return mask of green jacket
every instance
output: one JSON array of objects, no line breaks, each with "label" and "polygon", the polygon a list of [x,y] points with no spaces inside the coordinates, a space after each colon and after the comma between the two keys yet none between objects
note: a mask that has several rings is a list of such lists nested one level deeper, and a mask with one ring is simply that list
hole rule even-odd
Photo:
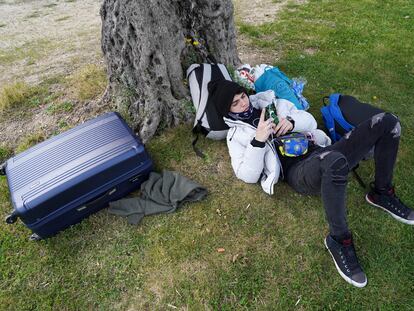
[{"label": "green jacket", "polygon": [[161,174],[155,172],[151,172],[148,180],[141,184],[141,197],[122,199],[114,202],[110,202],[108,212],[112,214],[127,217],[129,223],[134,224],[138,224],[144,216],[161,213],[169,213],[173,212],[185,202],[192,202],[202,200],[207,194],[207,190],[203,187],[185,177],[178,174],[179,173],[164,170]]}]

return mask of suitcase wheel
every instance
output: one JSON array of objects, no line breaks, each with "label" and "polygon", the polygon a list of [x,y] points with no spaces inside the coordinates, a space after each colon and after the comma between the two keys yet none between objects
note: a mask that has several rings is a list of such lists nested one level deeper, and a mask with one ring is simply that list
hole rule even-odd
[{"label": "suitcase wheel", "polygon": [[6,167],[6,163],[2,163],[1,165],[0,163],[0,175],[6,175],[6,169],[5,171]]},{"label": "suitcase wheel", "polygon": [[11,215],[6,216],[5,220],[7,224],[12,224],[16,222],[18,217],[14,214],[9,214]]},{"label": "suitcase wheel", "polygon": [[30,241],[39,241],[43,239],[38,235],[35,233],[33,233],[29,238]]}]

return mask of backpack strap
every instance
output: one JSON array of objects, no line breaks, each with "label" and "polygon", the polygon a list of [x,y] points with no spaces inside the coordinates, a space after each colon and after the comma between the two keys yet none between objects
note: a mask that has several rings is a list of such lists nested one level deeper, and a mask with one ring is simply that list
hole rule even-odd
[{"label": "backpack strap", "polygon": [[[343,115],[339,106],[340,94],[336,93],[329,95],[329,99],[330,105],[327,107],[330,107],[330,111],[334,119],[346,132],[351,131],[354,127],[353,125],[347,122],[343,116]],[[335,141],[339,139],[337,136]]]},{"label": "backpack strap", "polygon": [[225,64],[217,64],[217,65],[221,72],[223,76],[226,80],[232,81],[232,80],[227,69],[224,65]]},{"label": "backpack strap", "polygon": [[340,137],[336,132],[335,127],[335,122],[338,124],[347,132],[353,129],[355,127],[346,121],[343,115],[339,106],[340,94],[338,93],[334,93],[329,96],[329,104],[326,104],[327,97],[324,97],[323,100],[324,107],[321,108],[322,117],[326,127],[333,142],[339,141]]},{"label": "backpack strap", "polygon": [[210,64],[202,64],[203,68],[203,73],[202,84],[201,86],[199,104],[197,110],[194,126],[195,127],[199,121],[202,122],[202,120],[203,116],[204,116],[208,98],[208,88],[207,88],[209,81],[210,83],[212,73],[212,69]]},{"label": "backpack strap", "polygon": [[208,99],[208,90],[207,86],[211,79],[212,71],[211,64],[202,64],[203,70],[203,74],[202,81],[200,89],[199,102],[196,114],[194,125],[192,131],[195,136],[192,142],[192,146],[195,153],[201,158],[205,158],[205,156],[201,150],[195,146],[197,142],[199,138],[199,134],[202,133],[206,136],[208,134],[202,126],[202,120],[205,115],[205,112]]},{"label": "backpack strap", "polygon": [[352,169],[353,174],[359,185],[364,189],[366,189],[366,185],[362,179],[359,175],[356,170],[357,169],[359,165],[358,165]]},{"label": "backpack strap", "polygon": [[200,132],[206,136],[208,133],[205,129],[205,128],[201,126],[201,120],[198,120],[196,125],[194,126],[192,131],[195,136],[192,142],[192,145],[193,149],[197,156],[202,157],[200,158],[205,158],[205,156],[203,152],[197,146],[196,148],[196,144],[198,141]]},{"label": "backpack strap", "polygon": [[334,142],[338,139],[336,139],[336,135],[334,119],[331,113],[330,112],[329,106],[323,106],[321,109],[321,111],[324,123],[326,127],[329,132],[329,136],[330,136],[333,142]]},{"label": "backpack strap", "polygon": [[192,64],[187,70],[186,75],[186,77],[188,80],[193,71],[200,67],[200,64]]}]

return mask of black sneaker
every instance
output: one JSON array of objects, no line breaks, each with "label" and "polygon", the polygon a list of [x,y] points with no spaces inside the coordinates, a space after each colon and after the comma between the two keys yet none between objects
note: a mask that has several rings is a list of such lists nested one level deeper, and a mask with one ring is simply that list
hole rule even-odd
[{"label": "black sneaker", "polygon": [[374,206],[378,207],[389,213],[392,217],[401,222],[410,225],[414,225],[414,211],[405,205],[395,194],[394,188],[391,188],[387,194],[381,194],[376,191],[372,186],[370,191],[365,197],[367,202]]},{"label": "black sneaker", "polygon": [[328,235],[325,239],[325,245],[331,255],[333,259],[338,272],[344,280],[353,285],[360,288],[366,286],[367,282],[367,278],[360,265],[357,258],[352,238],[346,239],[341,243],[340,243],[333,239],[331,235]]}]

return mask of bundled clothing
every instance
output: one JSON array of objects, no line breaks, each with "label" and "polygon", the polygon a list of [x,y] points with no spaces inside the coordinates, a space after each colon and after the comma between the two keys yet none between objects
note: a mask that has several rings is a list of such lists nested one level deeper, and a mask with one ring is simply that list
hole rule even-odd
[{"label": "bundled clothing", "polygon": [[282,98],[290,101],[299,109],[307,110],[309,107],[309,103],[303,95],[303,90],[307,82],[305,78],[302,77],[290,79],[277,67],[265,64],[258,65],[252,68],[249,64],[243,64],[234,71],[234,77],[236,82],[248,89],[252,89],[257,92],[261,92],[267,90],[273,90],[277,98]]},{"label": "bundled clothing", "polygon": [[129,224],[138,224],[144,216],[161,213],[172,213],[185,202],[193,202],[202,200],[207,194],[207,190],[196,182],[192,181],[176,172],[167,171],[163,171],[162,174],[151,172],[148,180],[141,184],[141,197],[122,199],[114,202],[110,202],[109,213],[120,216],[127,217]]}]

